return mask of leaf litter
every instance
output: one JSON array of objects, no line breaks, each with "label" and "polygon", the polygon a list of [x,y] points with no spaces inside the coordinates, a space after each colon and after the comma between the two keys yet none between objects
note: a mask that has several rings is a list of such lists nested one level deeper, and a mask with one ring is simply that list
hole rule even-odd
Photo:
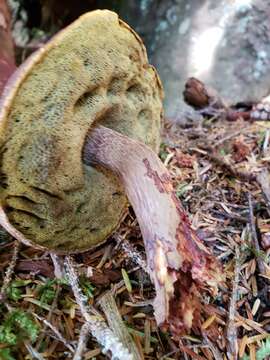
[{"label": "leaf litter", "polygon": [[[219,359],[247,359],[266,358],[270,356],[270,294],[269,290],[270,272],[269,256],[270,252],[270,204],[269,179],[270,147],[269,140],[270,124],[266,122],[248,122],[241,119],[232,122],[217,118],[213,119],[203,118],[198,121],[179,123],[165,122],[160,157],[170,172],[176,193],[188,213],[194,230],[222,263],[225,279],[216,295],[209,294],[202,299],[201,312],[192,331],[175,338],[167,331],[158,328],[155,322],[152,306],[154,290],[145,268],[145,253],[140,230],[132,209],[127,212],[126,217],[119,230],[103,245],[94,250],[74,256],[72,262],[76,271],[85,306],[96,310],[91,316],[101,317],[108,319],[111,333],[115,334],[114,328],[120,329],[120,337],[133,358],[152,359]],[[55,279],[55,265],[52,261],[50,254],[22,246],[18,249],[11,237],[1,230],[0,249],[1,292],[2,302],[0,309],[0,327],[2,331],[0,345],[0,359],[28,359],[32,357],[43,359],[64,359],[68,358],[97,359],[105,359],[111,353],[103,354],[104,350],[92,335],[85,335],[85,320],[66,278]],[[106,314],[106,309],[114,309],[114,316]]]}]

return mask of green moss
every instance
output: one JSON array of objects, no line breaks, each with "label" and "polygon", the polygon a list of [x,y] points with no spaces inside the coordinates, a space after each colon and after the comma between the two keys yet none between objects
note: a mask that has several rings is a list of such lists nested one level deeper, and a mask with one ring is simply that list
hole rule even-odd
[{"label": "green moss", "polygon": [[39,328],[33,320],[31,315],[21,310],[14,310],[10,313],[9,313],[3,322],[0,326],[0,343],[10,345],[15,345],[22,341],[27,339],[34,343],[37,337],[39,332]]},{"label": "green moss", "polygon": [[10,348],[2,348],[4,349],[0,349],[0,360],[16,360],[16,359],[12,354],[12,352]]}]

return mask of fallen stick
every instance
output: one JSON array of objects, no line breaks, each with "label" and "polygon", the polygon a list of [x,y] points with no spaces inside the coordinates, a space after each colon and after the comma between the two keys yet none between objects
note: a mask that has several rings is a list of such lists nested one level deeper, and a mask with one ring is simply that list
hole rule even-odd
[{"label": "fallen stick", "polygon": [[97,341],[101,346],[104,353],[109,352],[112,360],[133,360],[133,357],[125,346],[121,343],[119,339],[107,325],[104,319],[93,307],[88,305],[80,287],[78,278],[71,257],[66,256],[64,264],[65,266],[67,276],[75,297],[76,301],[80,308],[83,317],[86,322],[84,325],[84,331],[80,334],[83,338],[80,338],[80,347],[79,351],[76,351],[76,359],[78,360],[81,352],[83,351],[84,345],[83,339],[86,339],[87,335],[87,331],[91,333],[95,337]]},{"label": "fallen stick", "polygon": [[219,117],[231,121],[235,121],[240,118],[253,121],[258,120],[270,120],[270,98],[267,97],[258,102],[241,102],[234,104],[229,104],[213,89],[205,85],[204,83],[197,79],[192,77],[187,80],[183,94],[185,102],[196,110],[202,115],[206,117]]},{"label": "fallen stick", "polygon": [[240,258],[239,249],[236,244],[235,251],[235,259],[234,278],[232,281],[232,291],[231,295],[229,308],[228,319],[227,331],[226,331],[228,347],[227,354],[229,359],[237,359],[238,351],[238,344],[237,340],[238,338],[237,334],[238,334],[237,328],[235,325],[236,308],[238,297],[239,278],[240,272]]},{"label": "fallen stick", "polygon": [[252,196],[248,193],[249,211],[250,223],[250,227],[252,242],[254,247],[256,260],[258,267],[259,270],[262,276],[263,275],[265,274],[265,266],[263,261],[261,257],[261,250],[258,237],[257,230],[256,220],[254,216],[253,203]]}]

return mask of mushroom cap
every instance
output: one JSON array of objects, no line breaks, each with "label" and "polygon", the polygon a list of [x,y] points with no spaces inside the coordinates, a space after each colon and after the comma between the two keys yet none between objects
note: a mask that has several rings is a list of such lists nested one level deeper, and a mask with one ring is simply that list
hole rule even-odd
[{"label": "mushroom cap", "polygon": [[1,151],[0,198],[0,224],[19,240],[39,248],[45,248],[61,253],[68,253],[84,251],[103,242],[118,227],[127,206],[127,199],[118,178],[102,167],[85,165],[82,161],[82,151],[86,135],[91,127],[97,124],[104,125],[130,137],[141,141],[157,151],[160,143],[160,128],[163,114],[162,105],[163,92],[159,78],[154,68],[149,65],[144,45],[138,35],[113,12],[105,10],[97,10],[84,15],[59,33],[47,44],[31,56],[13,75],[6,87],[0,103],[0,147]]}]

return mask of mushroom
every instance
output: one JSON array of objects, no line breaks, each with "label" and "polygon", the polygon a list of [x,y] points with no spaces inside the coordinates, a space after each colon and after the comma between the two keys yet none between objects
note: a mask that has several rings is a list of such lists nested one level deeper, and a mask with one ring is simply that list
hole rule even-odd
[{"label": "mushroom", "polygon": [[[105,241],[120,224],[127,205],[126,194],[136,214],[142,233],[146,250],[149,272],[156,288],[155,313],[158,324],[171,323],[176,332],[192,326],[194,315],[198,308],[199,289],[207,284],[214,290],[221,277],[219,265],[191,228],[187,217],[173,190],[169,174],[157,155],[160,142],[160,129],[163,115],[162,104],[163,92],[159,78],[155,70],[148,62],[144,46],[138,35],[114,13],[106,10],[98,10],[84,15],[57,35],[46,45],[29,58],[13,75],[5,88],[0,107],[0,139],[1,159],[0,224],[17,239],[27,244],[59,253],[72,253],[85,251]],[[178,289],[182,282],[186,284],[182,294]]]},{"label": "mushroom", "polygon": [[102,124],[147,144],[157,151],[160,143],[160,127],[162,116],[162,88],[155,70],[148,64],[145,49],[137,35],[113,13],[108,11],[95,11],[85,15],[57,35],[46,45],[29,59],[13,76],[5,91],[1,114],[0,139],[2,159],[1,201],[10,222],[33,244],[60,252],[74,252],[82,251],[102,242],[118,227],[127,206],[126,198],[123,188],[115,176],[107,170],[84,165],[81,160],[85,137],[92,125]]}]

